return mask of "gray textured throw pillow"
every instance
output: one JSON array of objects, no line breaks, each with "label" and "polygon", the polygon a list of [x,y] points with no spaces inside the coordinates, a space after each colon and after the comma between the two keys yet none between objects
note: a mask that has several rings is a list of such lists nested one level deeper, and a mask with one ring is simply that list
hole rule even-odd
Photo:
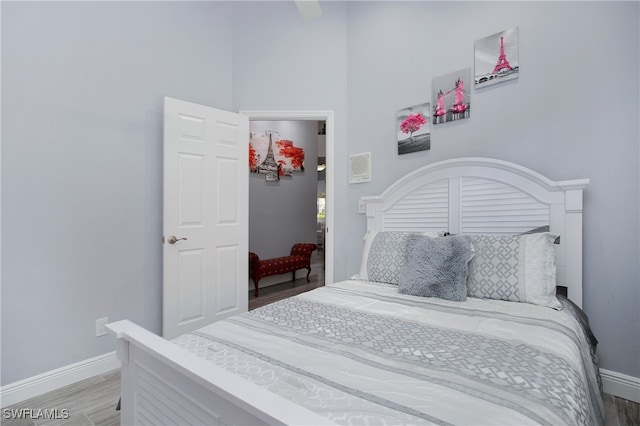
[{"label": "gray textured throw pillow", "polygon": [[455,236],[444,238],[432,238],[421,235],[409,235],[407,239],[407,258],[405,268],[400,276],[399,293],[428,297],[435,297],[455,301],[465,301],[467,294],[467,286],[468,264],[475,254],[470,238],[466,236]]}]

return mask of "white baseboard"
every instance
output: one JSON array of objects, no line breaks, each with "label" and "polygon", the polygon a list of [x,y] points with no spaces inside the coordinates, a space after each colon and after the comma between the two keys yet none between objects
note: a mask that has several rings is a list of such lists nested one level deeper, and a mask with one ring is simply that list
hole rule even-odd
[{"label": "white baseboard", "polygon": [[613,371],[604,369],[600,369],[600,374],[602,379],[604,392],[618,397],[632,401],[636,403],[640,403],[640,378],[638,378]]},{"label": "white baseboard", "polygon": [[115,369],[120,368],[120,361],[117,357],[115,351],[82,361],[47,372],[16,382],[0,387],[0,406],[6,407],[45,393],[94,376],[108,372]]}]

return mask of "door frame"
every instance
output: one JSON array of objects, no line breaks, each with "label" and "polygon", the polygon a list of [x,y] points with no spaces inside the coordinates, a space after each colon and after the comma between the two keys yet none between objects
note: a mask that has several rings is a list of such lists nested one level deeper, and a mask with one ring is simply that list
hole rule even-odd
[{"label": "door frame", "polygon": [[333,238],[335,196],[334,177],[334,169],[335,165],[334,158],[334,112],[329,110],[240,110],[239,113],[248,116],[250,121],[326,121],[326,158],[327,170],[330,170],[326,174],[326,216],[325,245],[325,284],[329,284],[333,283],[334,271],[334,262],[333,258],[334,246],[334,236]]}]

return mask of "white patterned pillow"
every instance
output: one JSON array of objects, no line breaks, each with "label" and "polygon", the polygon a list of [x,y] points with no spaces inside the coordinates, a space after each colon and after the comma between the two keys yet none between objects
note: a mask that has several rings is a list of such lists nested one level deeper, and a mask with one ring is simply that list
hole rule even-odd
[{"label": "white patterned pillow", "polygon": [[556,279],[555,250],[553,244],[558,235],[547,232],[533,234],[512,236],[471,235],[472,241],[476,254],[470,265],[468,282],[468,296],[472,297],[523,302],[546,306],[556,309],[562,309],[561,305],[555,296],[556,290]]},{"label": "white patterned pillow", "polygon": [[360,279],[368,281],[383,282],[397,285],[399,282],[399,277],[406,264],[406,248],[407,236],[411,234],[406,232],[386,231],[372,231],[367,234],[365,243],[359,276]]},{"label": "white patterned pillow", "polygon": [[406,247],[408,235],[425,235],[433,238],[445,236],[446,231],[426,231],[419,233],[396,231],[369,231],[365,237],[365,241],[360,269],[359,273],[350,278],[368,281],[383,282],[397,285],[399,283],[400,275],[406,264],[406,258],[407,254]]}]

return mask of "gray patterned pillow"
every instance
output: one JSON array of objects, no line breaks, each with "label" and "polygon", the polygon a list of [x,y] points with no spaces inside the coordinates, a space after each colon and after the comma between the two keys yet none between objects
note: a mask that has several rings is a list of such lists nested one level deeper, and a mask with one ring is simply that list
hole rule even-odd
[{"label": "gray patterned pillow", "polygon": [[467,294],[467,287],[468,265],[474,255],[474,250],[470,238],[466,236],[455,236],[444,238],[431,238],[420,235],[410,235],[407,241],[407,259],[406,266],[401,276],[398,291],[400,293],[426,297],[437,297],[443,299],[455,301],[465,301]]},{"label": "gray patterned pillow", "polygon": [[399,281],[399,276],[403,269],[406,263],[406,245],[407,237],[412,234],[406,232],[386,231],[372,231],[366,237],[359,278],[363,280],[388,283],[397,285]]},{"label": "gray patterned pillow", "polygon": [[476,254],[470,265],[468,281],[468,296],[473,297],[531,303],[561,309],[561,305],[555,296],[556,284],[555,251],[553,244],[558,235],[547,232],[533,234],[512,236],[470,235]]}]

